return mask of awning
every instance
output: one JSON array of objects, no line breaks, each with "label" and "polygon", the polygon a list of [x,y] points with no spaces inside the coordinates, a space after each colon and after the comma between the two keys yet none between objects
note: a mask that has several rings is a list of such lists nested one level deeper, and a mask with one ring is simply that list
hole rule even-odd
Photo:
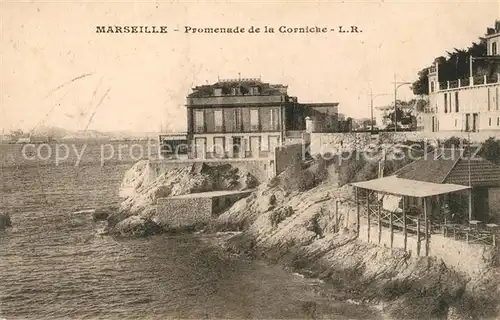
[{"label": "awning", "polygon": [[396,176],[385,177],[361,182],[351,183],[352,186],[389,194],[414,197],[419,197],[419,198],[442,194],[450,193],[468,189],[471,187],[454,184],[442,184],[399,178]]}]

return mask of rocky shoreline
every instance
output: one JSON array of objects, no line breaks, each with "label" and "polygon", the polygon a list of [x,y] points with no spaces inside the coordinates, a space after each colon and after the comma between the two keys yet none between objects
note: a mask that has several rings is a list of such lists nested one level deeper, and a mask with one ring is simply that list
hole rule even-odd
[{"label": "rocky shoreline", "polygon": [[[453,269],[436,257],[416,257],[402,250],[386,248],[357,239],[355,232],[340,228],[333,217],[333,210],[338,203],[339,220],[348,219],[350,211],[354,208],[352,203],[353,193],[349,186],[338,187],[342,169],[323,163],[315,163],[303,169],[292,168],[271,181],[260,184],[257,190],[248,197],[240,200],[206,226],[193,226],[203,228],[206,233],[241,231],[224,242],[222,249],[234,254],[243,254],[264,259],[290,268],[302,274],[321,279],[345,290],[360,300],[383,306],[383,313],[392,318],[437,318],[450,319],[495,318],[500,315],[500,269],[495,266],[472,277]],[[225,189],[230,185],[235,189],[243,189],[248,178],[246,173],[232,171],[229,167],[223,178],[214,179],[214,172],[202,171],[193,172],[191,168],[176,169],[152,181],[146,181],[147,171],[147,161],[135,165],[127,174],[121,189],[130,191],[119,210],[108,217],[109,234],[128,236],[147,236],[169,230],[155,222],[154,203],[158,196]],[[358,171],[370,171],[368,167]]]}]

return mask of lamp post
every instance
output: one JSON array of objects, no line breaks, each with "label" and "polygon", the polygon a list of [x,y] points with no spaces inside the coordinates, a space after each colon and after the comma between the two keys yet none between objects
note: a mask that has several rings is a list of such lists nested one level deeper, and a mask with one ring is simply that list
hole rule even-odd
[{"label": "lamp post", "polygon": [[371,117],[371,132],[373,133],[374,114],[374,108],[373,103],[375,98],[382,96],[386,96],[389,95],[385,93],[379,94],[375,94],[375,96],[370,88],[370,99]]},{"label": "lamp post", "polygon": [[394,131],[397,132],[397,91],[401,86],[405,85],[412,84],[411,82],[397,82],[396,79],[396,75],[394,75],[394,105],[395,103],[394,110]]}]

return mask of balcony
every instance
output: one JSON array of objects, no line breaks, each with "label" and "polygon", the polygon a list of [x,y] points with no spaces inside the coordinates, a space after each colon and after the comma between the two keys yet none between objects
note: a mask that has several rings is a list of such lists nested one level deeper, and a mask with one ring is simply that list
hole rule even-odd
[{"label": "balcony", "polygon": [[248,104],[275,103],[280,103],[284,101],[284,96],[280,95],[267,96],[261,95],[241,95],[239,96],[219,96],[196,98],[187,98],[187,105],[190,106],[223,105]]},{"label": "balcony", "polygon": [[438,86],[440,87],[438,91],[451,89],[462,88],[466,87],[500,83],[500,74],[494,74],[487,76],[476,76],[472,78],[466,78],[453,81],[447,81],[439,82]]}]

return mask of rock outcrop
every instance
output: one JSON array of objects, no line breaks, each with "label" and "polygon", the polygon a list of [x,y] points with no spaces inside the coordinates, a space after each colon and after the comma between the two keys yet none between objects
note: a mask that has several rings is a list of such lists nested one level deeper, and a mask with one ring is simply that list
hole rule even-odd
[{"label": "rock outcrop", "polygon": [[[107,219],[109,228],[112,234],[114,228],[120,228],[119,234],[124,234],[131,228],[124,228],[120,223],[130,217],[135,216],[134,224],[143,223],[150,221],[155,221],[156,207],[156,202],[158,198],[192,193],[222,190],[242,190],[255,187],[259,182],[248,172],[234,167],[229,164],[224,165],[210,166],[200,163],[192,163],[170,169],[161,174],[152,173],[150,163],[146,160],[141,160],[126,172],[120,188],[120,195],[123,199],[118,210],[110,214]],[[162,231],[164,226],[152,229],[157,232]]]},{"label": "rock outcrop", "polygon": [[116,224],[112,230],[112,234],[123,236],[134,236],[143,237],[153,235],[158,233],[162,231],[162,229],[157,223],[150,219],[137,215],[132,215]]},{"label": "rock outcrop", "polygon": [[[310,173],[320,181],[295,184],[295,188],[289,181],[298,181],[296,172],[285,172],[269,183],[261,185],[253,195],[234,204],[232,208],[220,215],[211,229],[215,231],[244,231],[226,243],[226,249],[240,253],[250,253],[294,268],[301,272],[333,282],[363,299],[384,304],[384,312],[393,318],[446,318],[449,314],[455,317],[472,317],[490,318],[500,313],[500,268],[493,268],[472,279],[435,257],[415,257],[403,250],[386,248],[357,239],[356,232],[343,228],[347,219],[355,223],[354,191],[348,186],[338,187],[338,178],[330,168],[326,168],[327,174],[322,175],[325,171]],[[336,202],[338,210],[335,215]]]}]

